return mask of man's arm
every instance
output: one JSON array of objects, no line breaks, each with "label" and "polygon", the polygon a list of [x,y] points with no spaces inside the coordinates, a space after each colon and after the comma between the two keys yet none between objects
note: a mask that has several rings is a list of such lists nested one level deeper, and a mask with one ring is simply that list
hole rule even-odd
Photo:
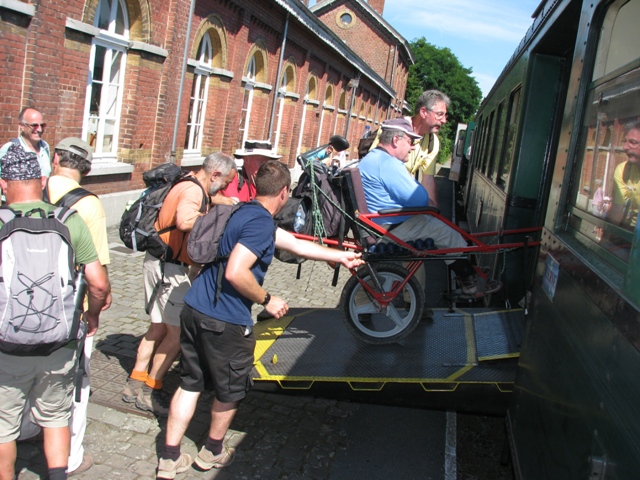
[{"label": "man's arm", "polygon": [[197,218],[203,215],[200,211],[203,196],[202,189],[198,186],[189,182],[189,187],[185,189],[182,193],[176,209],[176,228],[183,232],[190,232]]},{"label": "man's arm", "polygon": [[344,251],[325,247],[309,241],[299,239],[290,233],[280,228],[276,229],[276,237],[275,242],[276,248],[284,250],[307,259],[340,263],[349,269],[354,268],[364,263],[361,259],[361,254],[350,251]]},{"label": "man's arm", "polygon": [[[267,293],[265,289],[259,285],[252,272],[251,269],[257,260],[257,256],[241,243],[237,243],[231,253],[225,271],[225,278],[240,295],[255,303],[262,303]],[[272,296],[270,302],[264,307],[268,312],[276,318],[280,318],[285,315],[288,310],[288,305],[284,300],[276,296]]]},{"label": "man's arm", "polygon": [[429,198],[429,206],[438,207],[437,196],[437,189],[434,176],[433,175],[423,174],[422,177],[422,184],[426,190],[428,194]]},{"label": "man's arm", "polygon": [[97,260],[85,265],[85,277],[87,284],[87,288],[88,308],[84,315],[88,325],[87,337],[95,334],[99,325],[99,317],[101,310],[105,307],[110,296],[110,292],[111,288],[107,273],[107,269]]}]

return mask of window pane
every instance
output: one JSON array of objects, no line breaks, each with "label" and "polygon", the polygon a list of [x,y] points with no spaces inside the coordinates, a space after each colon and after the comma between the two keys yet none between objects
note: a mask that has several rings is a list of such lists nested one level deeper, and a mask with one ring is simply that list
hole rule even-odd
[{"label": "window pane", "polygon": [[98,17],[96,23],[97,27],[104,30],[108,30],[110,21],[111,9],[111,4],[112,0],[101,0],[98,9],[97,13]]},{"label": "window pane", "polygon": [[118,0],[113,0],[116,1],[116,8],[117,9],[116,16],[115,33],[120,35],[124,35],[127,28],[121,2]]},{"label": "window pane", "polygon": [[502,187],[504,189],[508,180],[515,153],[515,148],[517,128],[517,123],[519,111],[521,90],[519,88],[511,94],[508,117],[509,116],[506,139],[506,150],[503,159],[503,163],[500,170],[500,177],[498,182]]}]

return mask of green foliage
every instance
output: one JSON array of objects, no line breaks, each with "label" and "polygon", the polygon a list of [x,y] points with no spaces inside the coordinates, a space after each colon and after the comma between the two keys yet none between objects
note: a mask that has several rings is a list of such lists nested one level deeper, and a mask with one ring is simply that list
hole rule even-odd
[{"label": "green foliage", "polygon": [[450,97],[451,101],[448,111],[447,123],[442,127],[438,135],[441,142],[441,147],[438,162],[445,162],[451,155],[458,123],[466,123],[472,120],[481,102],[482,94],[477,82],[471,75],[472,69],[464,67],[449,48],[440,48],[430,44],[423,37],[412,41],[410,45],[415,58],[415,64],[410,67],[405,98],[409,105],[413,106],[422,92],[426,90],[435,89],[442,91]]}]

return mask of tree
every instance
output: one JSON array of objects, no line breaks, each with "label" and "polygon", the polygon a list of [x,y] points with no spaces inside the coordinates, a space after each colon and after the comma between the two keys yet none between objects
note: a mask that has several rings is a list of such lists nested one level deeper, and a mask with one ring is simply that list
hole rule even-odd
[{"label": "tree", "polygon": [[451,101],[448,111],[447,123],[441,128],[439,135],[441,146],[438,162],[445,162],[450,157],[458,123],[466,123],[472,120],[481,102],[482,94],[477,82],[471,75],[472,69],[464,67],[449,48],[440,48],[428,43],[423,37],[412,41],[410,45],[415,58],[415,64],[410,67],[405,99],[412,108],[422,92],[426,90],[435,89],[442,91],[450,97]]}]

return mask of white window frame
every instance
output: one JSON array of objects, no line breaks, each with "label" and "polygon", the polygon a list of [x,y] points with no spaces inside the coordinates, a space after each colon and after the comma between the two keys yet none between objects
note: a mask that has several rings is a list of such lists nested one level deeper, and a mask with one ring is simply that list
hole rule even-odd
[{"label": "white window frame", "polygon": [[[128,12],[124,0],[111,0],[110,16],[108,30],[99,30],[99,34],[92,40],[83,123],[83,138],[89,141],[89,133],[95,133],[94,144],[94,163],[106,163],[117,162],[120,122],[122,107],[123,92],[125,83],[126,57],[129,46],[129,23]],[[94,82],[94,73],[96,57],[96,52],[98,47],[106,49],[104,61],[102,78],[98,81]],[[91,115],[91,100],[94,83],[102,85],[101,99],[98,115]],[[113,129],[110,151],[104,151],[105,126],[108,121],[113,121]],[[124,22],[124,33],[118,35],[115,31],[118,8],[121,9]],[[113,70],[112,66],[113,56],[121,54],[117,75],[112,84],[110,80]],[[116,96],[111,103],[106,101],[111,86],[117,88]],[[110,0],[100,0],[94,25],[97,29],[102,2]],[[114,111],[109,114],[106,109],[115,102]],[[91,128],[94,122],[96,127]]]},{"label": "white window frame", "polygon": [[[205,121],[210,77],[214,72],[212,67],[213,53],[213,47],[210,35],[206,33],[202,39],[198,54],[197,63],[194,69],[194,81],[190,100],[192,105],[187,122],[187,126],[188,138],[185,139],[187,146],[185,147],[184,156],[201,156],[202,141]],[[203,93],[202,98],[198,97],[201,90]],[[193,132],[197,129],[197,135]],[[204,89],[203,87],[202,82],[204,82]]]}]

